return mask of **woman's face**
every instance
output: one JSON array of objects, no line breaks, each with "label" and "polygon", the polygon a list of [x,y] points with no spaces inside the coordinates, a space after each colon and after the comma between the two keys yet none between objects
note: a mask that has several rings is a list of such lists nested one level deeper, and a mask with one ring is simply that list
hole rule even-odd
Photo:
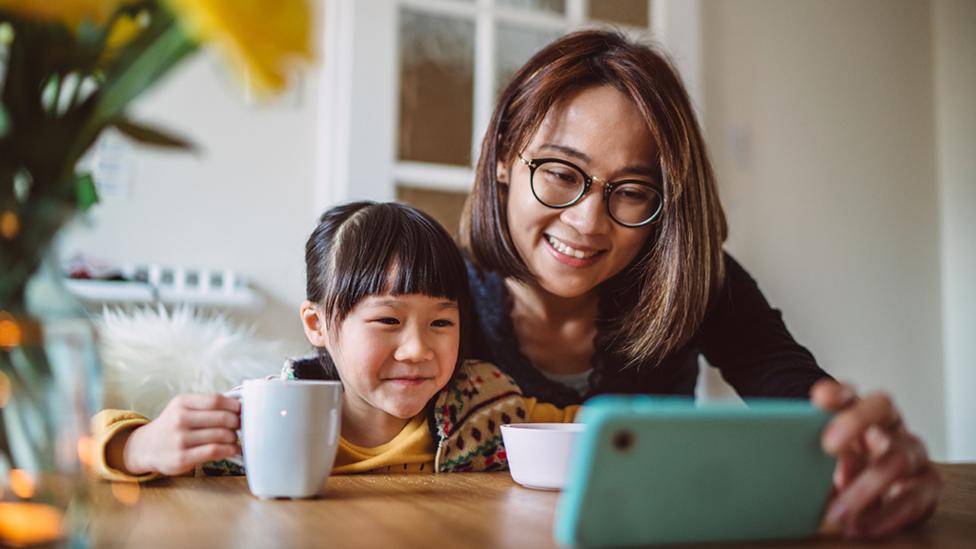
[{"label": "woman's face", "polygon": [[521,153],[525,159],[558,158],[574,163],[590,176],[598,178],[581,201],[568,208],[552,209],[535,200],[530,185],[530,168],[516,158],[511,165],[498,165],[498,180],[508,184],[507,219],[512,239],[522,259],[542,289],[556,296],[568,298],[590,295],[597,286],[622,270],[634,259],[651,232],[651,227],[628,228],[615,223],[607,212],[603,191],[606,182],[627,179],[653,181],[649,174],[659,173],[657,147],[636,106],[620,92],[608,85],[586,89],[550,111],[526,148]]}]

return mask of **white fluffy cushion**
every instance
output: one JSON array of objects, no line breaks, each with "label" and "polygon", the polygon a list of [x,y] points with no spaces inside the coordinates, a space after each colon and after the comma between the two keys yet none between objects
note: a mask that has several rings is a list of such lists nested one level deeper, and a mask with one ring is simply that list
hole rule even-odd
[{"label": "white fluffy cushion", "polygon": [[133,410],[155,418],[173,396],[183,393],[213,393],[225,391],[239,384],[243,379],[278,374],[283,358],[280,342],[258,340],[252,326],[237,325],[222,314],[206,314],[188,306],[177,306],[171,312],[161,305],[134,309],[105,308],[96,323],[98,327],[105,388],[104,407]]}]

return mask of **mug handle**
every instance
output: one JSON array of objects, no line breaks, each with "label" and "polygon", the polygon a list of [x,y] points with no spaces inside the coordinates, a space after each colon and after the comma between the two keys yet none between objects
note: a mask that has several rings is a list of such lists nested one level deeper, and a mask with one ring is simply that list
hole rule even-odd
[{"label": "mug handle", "polygon": [[[223,396],[231,398],[235,398],[242,401],[242,388],[240,387],[222,393]],[[236,455],[224,459],[224,460],[244,468],[243,456],[240,453]],[[237,430],[238,443],[240,443],[241,435],[241,431]]]}]

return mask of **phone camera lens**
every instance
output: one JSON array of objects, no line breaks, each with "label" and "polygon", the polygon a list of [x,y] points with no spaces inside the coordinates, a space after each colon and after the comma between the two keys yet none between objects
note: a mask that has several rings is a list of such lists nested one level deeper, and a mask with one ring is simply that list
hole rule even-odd
[{"label": "phone camera lens", "polygon": [[623,431],[619,431],[613,435],[612,441],[615,448],[621,451],[627,451],[633,446],[634,440],[633,434],[630,431],[624,430]]}]

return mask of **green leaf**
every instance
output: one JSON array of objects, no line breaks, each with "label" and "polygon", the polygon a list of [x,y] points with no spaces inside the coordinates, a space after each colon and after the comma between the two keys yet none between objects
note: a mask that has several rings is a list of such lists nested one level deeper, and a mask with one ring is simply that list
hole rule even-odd
[{"label": "green leaf", "polygon": [[115,65],[105,73],[103,87],[89,98],[78,111],[79,116],[84,115],[81,128],[75,135],[74,142],[62,159],[65,164],[65,171],[57,180],[66,181],[70,176],[70,172],[77,161],[92,144],[105,126],[121,116],[128,104],[163,77],[170,69],[197,49],[197,45],[174,18],[163,9],[155,14],[151,23],[124,51]]},{"label": "green leaf", "polygon": [[85,173],[77,176],[75,180],[75,186],[76,202],[78,210],[82,212],[87,211],[90,207],[98,202],[98,195],[94,179],[90,173]]},{"label": "green leaf", "polygon": [[20,203],[26,202],[28,198],[31,189],[34,183],[33,177],[29,171],[23,167],[19,167],[13,171],[13,198]]},{"label": "green leaf", "polygon": [[117,117],[130,102],[155,83],[175,65],[196,49],[197,45],[171,16],[160,11],[150,27],[138,39],[137,53],[132,57],[125,56],[118,69],[108,72],[102,95],[93,115],[94,122],[104,124]]},{"label": "green leaf", "polygon": [[13,25],[7,21],[0,21],[0,45],[9,46],[13,42],[15,34]]},{"label": "green leaf", "polygon": [[0,102],[0,140],[8,136],[11,130],[11,123],[10,118],[5,107]]},{"label": "green leaf", "polygon": [[133,122],[131,120],[121,119],[112,123],[113,126],[126,136],[140,143],[158,147],[178,149],[195,152],[197,149],[193,143],[185,139],[166,132],[164,130]]},{"label": "green leaf", "polygon": [[60,85],[61,79],[59,74],[52,74],[48,79],[44,85],[41,92],[41,104],[45,112],[51,113],[53,114],[56,109],[58,98],[60,91]]}]

